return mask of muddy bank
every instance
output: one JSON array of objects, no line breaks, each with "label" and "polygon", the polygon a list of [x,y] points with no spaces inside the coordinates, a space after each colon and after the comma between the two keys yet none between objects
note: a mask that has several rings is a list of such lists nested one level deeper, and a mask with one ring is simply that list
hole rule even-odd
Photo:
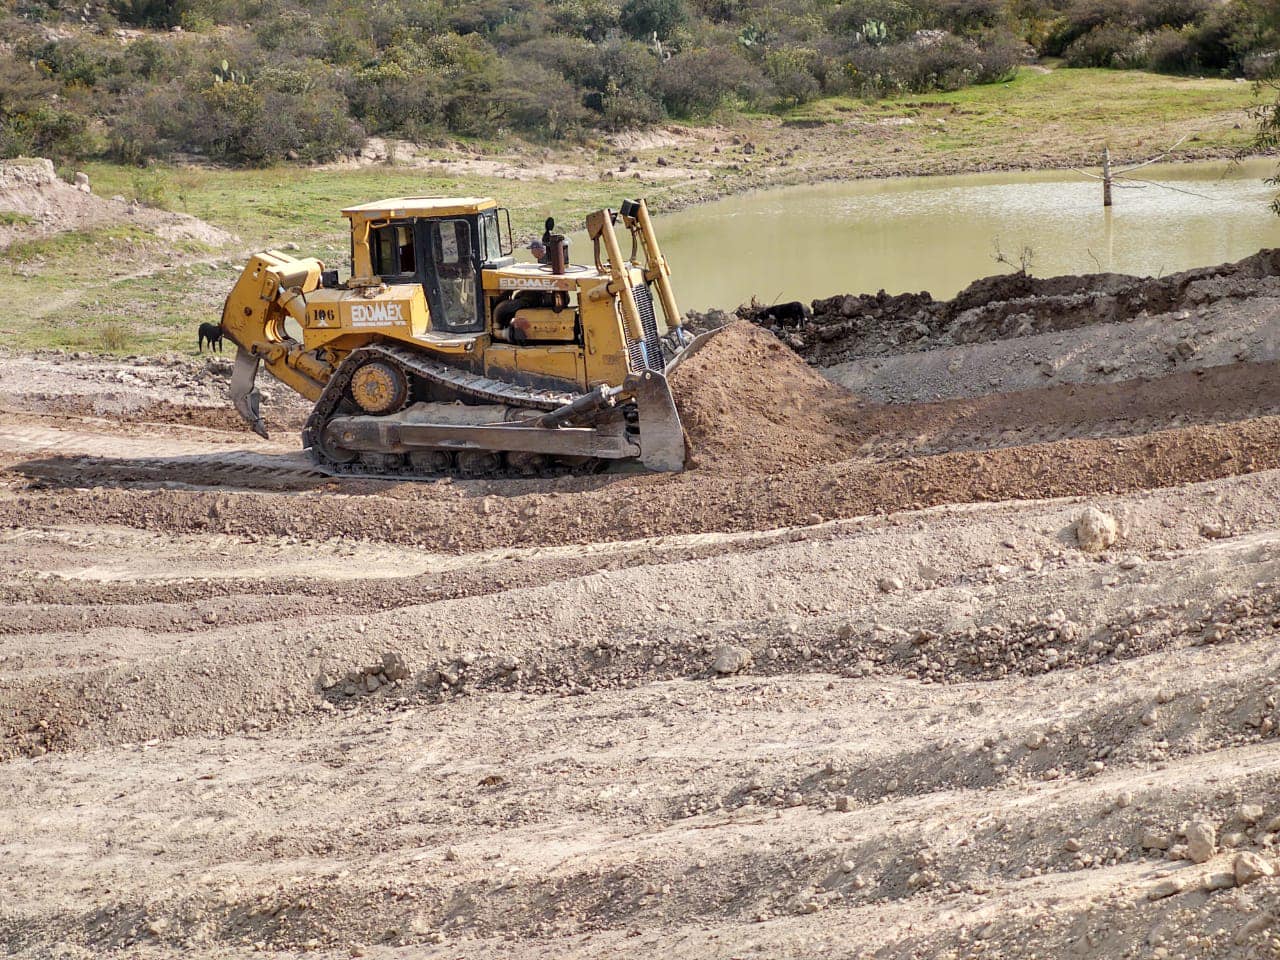
[{"label": "muddy bank", "polygon": [[[1199,268],[1156,279],[1109,274],[1038,278],[1021,272],[980,278],[951,300],[936,300],[927,292],[899,294],[846,294],[810,302],[803,317],[775,318],[764,304],[739,306],[734,315],[751,321],[776,334],[813,365],[828,366],[865,357],[884,356],[1028,336],[1204,308],[1211,305],[1280,295],[1280,250],[1269,249],[1234,263]],[[693,317],[694,326],[715,326],[729,316],[715,311]]]}]

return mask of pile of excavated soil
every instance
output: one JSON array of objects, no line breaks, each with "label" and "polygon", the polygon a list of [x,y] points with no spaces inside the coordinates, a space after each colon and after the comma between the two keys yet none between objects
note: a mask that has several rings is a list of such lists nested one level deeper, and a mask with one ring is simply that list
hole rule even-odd
[{"label": "pile of excavated soil", "polygon": [[737,315],[770,329],[811,363],[825,366],[853,360],[1050,333],[1098,324],[1115,323],[1221,303],[1240,303],[1256,297],[1280,294],[1280,249],[1264,250],[1239,262],[1194,269],[1160,278],[1146,278],[1109,274],[1037,278],[1021,273],[992,276],[975,281],[952,300],[938,301],[926,293],[841,295],[812,301],[811,315],[797,320],[774,320],[760,307],[740,307]]},{"label": "pile of excavated soil", "polygon": [[1244,302],[1227,301],[1115,323],[1096,324],[1078,329],[887,356],[866,357],[825,367],[822,374],[870,402],[904,403],[978,397],[983,395],[1078,385],[1100,386],[1138,379],[1176,378],[1191,372],[1229,371],[1245,363],[1265,363],[1280,359],[1280,279],[1271,279],[1275,289]]},{"label": "pile of excavated soil", "polygon": [[12,224],[0,224],[0,250],[18,240],[39,238],[70,230],[79,230],[131,223],[167,241],[189,240],[215,247],[233,242],[237,239],[227,232],[189,215],[157,210],[117,199],[105,199],[94,195],[87,181],[82,187],[69,184],[59,178],[50,159],[20,158],[0,162],[0,212],[19,215]]},{"label": "pile of excavated soil", "polygon": [[740,321],[721,329],[698,353],[682,364],[672,375],[672,390],[687,433],[693,468],[733,474],[772,472],[850,457],[864,437],[857,429],[857,400],[810,369],[776,338],[758,328]]}]

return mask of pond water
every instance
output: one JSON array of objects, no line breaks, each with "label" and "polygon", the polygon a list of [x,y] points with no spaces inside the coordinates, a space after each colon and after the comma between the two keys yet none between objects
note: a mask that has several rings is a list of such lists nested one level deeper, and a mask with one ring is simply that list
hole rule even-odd
[{"label": "pond water", "polygon": [[732,308],[756,295],[763,301],[807,300],[839,293],[929,291],[936,297],[950,297],[975,278],[1012,269],[994,260],[997,246],[1015,264],[1026,247],[1032,252],[1031,273],[1040,276],[1107,271],[1153,276],[1244,257],[1266,246],[1280,246],[1280,219],[1267,206],[1277,190],[1262,181],[1276,171],[1276,160],[1258,159],[1236,164],[1226,161],[1144,167],[1130,175],[1166,185],[1142,184],[1114,190],[1114,207],[1103,209],[1101,184],[1069,171],[988,174],[848,182],[772,189],[731,197],[657,218],[658,235],[673,271],[673,283],[680,309]]}]

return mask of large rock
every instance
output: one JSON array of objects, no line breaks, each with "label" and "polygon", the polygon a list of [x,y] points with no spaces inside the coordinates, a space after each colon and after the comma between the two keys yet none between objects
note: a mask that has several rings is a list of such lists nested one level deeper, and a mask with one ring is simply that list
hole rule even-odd
[{"label": "large rock", "polygon": [[1188,857],[1195,863],[1204,863],[1213,856],[1217,848],[1216,828],[1213,824],[1203,821],[1198,821],[1191,824],[1186,831],[1186,844]]},{"label": "large rock", "polygon": [[49,186],[58,180],[53,162],[46,158],[24,158],[0,161],[0,190],[19,188],[40,188]]},{"label": "large rock", "polygon": [[1276,876],[1277,869],[1274,863],[1253,852],[1240,852],[1234,859],[1234,873],[1236,885],[1243,885],[1257,880]]},{"label": "large rock", "polygon": [[715,673],[722,675],[729,675],[737,673],[749,666],[752,660],[751,652],[747,648],[733,645],[720,645],[714,652],[714,657],[712,669]]},{"label": "large rock", "polygon": [[1088,507],[1076,522],[1075,530],[1078,543],[1081,549],[1088,552],[1099,552],[1113,546],[1118,538],[1118,527],[1114,517],[1094,507]]}]

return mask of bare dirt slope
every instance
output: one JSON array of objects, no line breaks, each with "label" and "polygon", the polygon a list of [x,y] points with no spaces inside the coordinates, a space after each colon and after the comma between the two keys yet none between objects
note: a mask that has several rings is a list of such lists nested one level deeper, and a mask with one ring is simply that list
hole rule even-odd
[{"label": "bare dirt slope", "polygon": [[188,240],[215,248],[230,243],[235,239],[231,234],[191,216],[128,203],[121,198],[105,198],[94,195],[87,176],[80,187],[66,182],[57,177],[52,161],[44,158],[20,158],[0,161],[0,213],[10,214],[0,224],[0,250],[19,240],[45,237],[61,232],[130,223],[167,241]]},{"label": "bare dirt slope", "polygon": [[[682,367],[675,385],[697,467],[678,477],[611,475],[544,480],[340,483],[314,473],[290,440],[301,410],[276,391],[268,407],[281,429],[263,443],[218,411],[226,365],[177,359],[151,366],[83,356],[0,359],[0,945],[17,957],[292,955],[467,958],[766,957],[1274,957],[1280,948],[1280,752],[1277,748],[1280,599],[1280,395],[1272,356],[1092,378],[890,404],[831,386],[768,332],[738,325]],[[1238,312],[1270,310],[1259,296],[1238,301]],[[1013,341],[998,335],[958,353]]]}]

